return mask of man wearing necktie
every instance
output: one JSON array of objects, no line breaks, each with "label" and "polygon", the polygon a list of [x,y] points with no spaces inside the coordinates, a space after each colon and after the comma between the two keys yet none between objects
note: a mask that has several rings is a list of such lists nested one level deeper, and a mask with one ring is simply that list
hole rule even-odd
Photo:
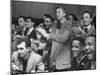
[{"label": "man wearing necktie", "polygon": [[53,66],[54,61],[55,63],[56,70],[54,71],[66,71],[70,70],[71,66],[71,60],[70,62],[71,58],[70,51],[71,53],[70,45],[72,32],[71,29],[71,24],[67,21],[66,20],[65,16],[66,14],[64,9],[60,7],[59,6],[56,10],[56,13],[57,19],[60,23],[60,28],[57,27],[57,25],[58,25],[56,21],[55,22],[53,26],[52,32],[49,34],[48,34],[42,29],[37,29],[38,33],[39,31],[41,35],[45,37],[49,40],[49,39],[52,40],[52,45],[50,57],[50,68],[54,67]]},{"label": "man wearing necktie", "polygon": [[91,24],[92,18],[92,16],[90,12],[88,11],[84,11],[82,15],[84,23],[83,28],[83,29],[85,32],[84,36],[85,34],[84,38],[85,37],[92,34],[95,35],[96,34],[95,30],[94,25]]}]

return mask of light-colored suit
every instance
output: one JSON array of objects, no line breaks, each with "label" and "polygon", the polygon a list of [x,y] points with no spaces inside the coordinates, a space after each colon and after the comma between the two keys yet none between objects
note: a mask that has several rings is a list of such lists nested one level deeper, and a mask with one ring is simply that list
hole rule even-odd
[{"label": "light-colored suit", "polygon": [[[42,61],[41,62],[42,57],[34,52],[32,51],[30,54],[27,64],[26,69],[25,73],[26,72],[30,73],[31,72],[35,72],[36,70],[36,66],[38,70],[36,71],[40,72],[44,72],[44,65]],[[19,53],[17,51],[13,53],[12,57],[12,61],[19,69],[19,70],[23,71],[23,66],[24,66],[21,61],[20,59],[19,61],[18,55],[19,57]]]},{"label": "light-colored suit", "polygon": [[50,34],[49,39],[53,40],[52,41],[52,46],[50,58],[50,65],[52,68],[52,64],[55,60],[56,68],[60,70],[61,69],[70,68],[71,66],[71,62],[70,51],[71,51],[70,47],[71,35],[72,35],[71,28],[71,24],[70,24],[66,21],[65,21],[61,24],[61,28],[57,31],[56,25],[55,23],[52,31]]}]

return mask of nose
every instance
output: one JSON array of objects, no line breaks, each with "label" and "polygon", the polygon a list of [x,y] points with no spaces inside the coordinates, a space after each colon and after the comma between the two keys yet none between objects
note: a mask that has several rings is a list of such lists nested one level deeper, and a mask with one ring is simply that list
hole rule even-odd
[{"label": "nose", "polygon": [[88,44],[85,48],[85,50],[88,50],[89,48]]},{"label": "nose", "polygon": [[85,47],[85,51],[88,53],[92,52],[91,51],[91,50],[88,45]]},{"label": "nose", "polygon": [[72,51],[76,51],[76,48],[74,47],[73,46]]},{"label": "nose", "polygon": [[18,52],[20,53],[21,51],[19,48]]}]

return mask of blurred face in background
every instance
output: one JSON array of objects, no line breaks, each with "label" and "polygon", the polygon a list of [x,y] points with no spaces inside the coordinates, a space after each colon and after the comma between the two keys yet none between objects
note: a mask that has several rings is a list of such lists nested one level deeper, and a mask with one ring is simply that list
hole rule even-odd
[{"label": "blurred face in background", "polygon": [[44,23],[46,26],[46,27],[50,27],[52,24],[52,22],[50,18],[45,18]]},{"label": "blurred face in background", "polygon": [[72,15],[68,15],[68,22],[72,24],[73,20],[73,19]]},{"label": "blurred face in background", "polygon": [[62,20],[65,16],[65,12],[64,11],[62,8],[58,8],[57,10],[56,8],[56,15],[58,20]]},{"label": "blurred face in background", "polygon": [[21,16],[18,20],[18,24],[21,28],[22,27],[25,25],[25,22],[23,18]]},{"label": "blurred face in background", "polygon": [[78,40],[73,40],[72,45],[72,51],[73,57],[77,57],[81,51],[82,47],[81,48],[80,41]]},{"label": "blurred face in background", "polygon": [[83,16],[84,26],[87,26],[91,24],[92,18],[91,18],[89,13],[84,13]]},{"label": "blurred face in background", "polygon": [[26,22],[27,27],[29,28],[33,26],[34,24],[35,23],[30,20],[32,19],[27,19]]},{"label": "blurred face in background", "polygon": [[84,22],[82,18],[80,21],[80,26],[83,26],[84,24]]}]

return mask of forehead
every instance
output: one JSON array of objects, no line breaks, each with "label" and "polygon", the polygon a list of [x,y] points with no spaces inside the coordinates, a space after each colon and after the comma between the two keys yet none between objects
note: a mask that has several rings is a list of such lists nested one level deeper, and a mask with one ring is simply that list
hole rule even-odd
[{"label": "forehead", "polygon": [[50,21],[52,19],[48,18],[45,18],[46,21]]},{"label": "forehead", "polygon": [[88,13],[84,13],[83,16],[85,17],[86,16],[90,17],[90,14]]},{"label": "forehead", "polygon": [[23,42],[19,44],[18,43],[17,48],[25,47],[25,42]]},{"label": "forehead", "polygon": [[61,8],[57,8],[59,9],[56,9],[56,11],[64,12],[65,11]]},{"label": "forehead", "polygon": [[27,19],[26,21],[31,21],[31,19]]},{"label": "forehead", "polygon": [[24,18],[23,17],[19,17],[21,18],[18,18],[18,20],[23,20],[24,22]]},{"label": "forehead", "polygon": [[80,41],[78,40],[73,40],[72,45],[79,45],[80,43]]},{"label": "forehead", "polygon": [[73,16],[72,15],[68,15],[68,19],[69,18],[73,19]]},{"label": "forehead", "polygon": [[85,43],[89,42],[93,42],[94,44],[95,40],[95,37],[87,37],[85,41]]}]

